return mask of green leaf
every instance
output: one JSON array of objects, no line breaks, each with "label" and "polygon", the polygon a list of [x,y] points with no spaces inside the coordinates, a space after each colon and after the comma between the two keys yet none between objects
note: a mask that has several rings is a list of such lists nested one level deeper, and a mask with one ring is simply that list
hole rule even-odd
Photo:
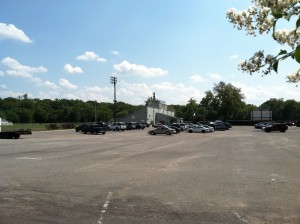
[{"label": "green leaf", "polygon": [[275,37],[275,33],[277,20],[278,19],[274,20],[273,25],[273,31],[272,35],[273,39],[277,41],[277,38]]},{"label": "green leaf", "polygon": [[282,13],[278,11],[275,11],[272,13],[275,18],[275,19],[279,19],[283,17],[283,14]]},{"label": "green leaf", "polygon": [[284,55],[282,54],[287,54],[287,51],[285,50],[280,50],[280,53],[276,56]]},{"label": "green leaf", "polygon": [[300,25],[300,17],[299,17],[296,23],[296,30]]},{"label": "green leaf", "polygon": [[276,62],[273,64],[273,68],[276,73],[278,72],[278,66],[279,62],[277,59]]},{"label": "green leaf", "polygon": [[297,62],[300,63],[300,46],[297,46],[296,50],[295,51],[294,57]]}]

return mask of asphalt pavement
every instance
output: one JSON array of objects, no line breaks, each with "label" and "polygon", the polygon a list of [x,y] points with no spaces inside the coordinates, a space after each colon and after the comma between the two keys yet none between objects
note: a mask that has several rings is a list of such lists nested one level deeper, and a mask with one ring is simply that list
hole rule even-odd
[{"label": "asphalt pavement", "polygon": [[152,223],[189,224],[199,223],[204,224],[243,224],[247,223],[262,224],[300,224],[300,128],[290,127],[286,133],[276,132],[266,133],[252,127],[234,127],[230,130],[207,133],[182,133],[170,136],[164,135],[147,135],[149,129],[118,132],[108,132],[104,135],[95,135],[78,133],[73,130],[36,132],[31,135],[22,135],[20,139],[0,139],[0,224],[51,224],[55,223],[72,224],[148,224]]}]

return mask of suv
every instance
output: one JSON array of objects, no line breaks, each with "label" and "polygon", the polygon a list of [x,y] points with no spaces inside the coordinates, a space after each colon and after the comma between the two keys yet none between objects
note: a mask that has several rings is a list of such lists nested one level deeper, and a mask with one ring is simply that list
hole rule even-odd
[{"label": "suv", "polygon": [[270,125],[269,125],[264,128],[265,132],[277,131],[284,132],[288,129],[288,126],[284,123],[275,123]]},{"label": "suv", "polygon": [[136,129],[137,125],[137,122],[129,122],[125,125],[127,126],[127,130],[131,130]]},{"label": "suv", "polygon": [[213,130],[219,130],[223,131],[227,129],[225,123],[220,121],[215,121],[217,122],[210,122],[209,126],[211,126],[215,129]]},{"label": "suv", "polygon": [[119,131],[121,130],[123,131],[127,129],[127,127],[125,123],[126,122],[114,122],[110,124],[107,126],[107,127],[109,131],[111,130],[115,131]]},{"label": "suv", "polygon": [[107,129],[107,127],[96,124],[89,124],[87,125],[82,128],[82,132],[85,134],[88,133],[95,134],[102,133],[104,135],[106,133]]}]

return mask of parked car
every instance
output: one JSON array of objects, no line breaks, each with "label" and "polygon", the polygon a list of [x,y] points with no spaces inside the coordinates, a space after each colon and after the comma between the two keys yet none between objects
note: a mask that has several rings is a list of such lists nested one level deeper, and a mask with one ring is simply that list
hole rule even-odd
[{"label": "parked car", "polygon": [[109,132],[110,130],[114,131],[121,131],[119,130],[123,131],[127,129],[127,127],[125,123],[126,122],[114,122],[112,123],[107,126]]},{"label": "parked car", "polygon": [[81,130],[89,124],[84,123],[82,124],[78,125],[80,126],[75,127],[75,130],[76,132],[83,131]]},{"label": "parked car", "polygon": [[214,132],[214,127],[208,125],[204,125],[202,126],[210,130],[210,132]]},{"label": "parked car", "polygon": [[174,126],[180,129],[180,131],[182,131],[186,129],[186,127],[185,123],[172,123],[172,126]]},{"label": "parked car", "polygon": [[169,126],[164,125],[162,126],[152,130],[148,131],[148,134],[152,135],[161,134],[171,135],[172,134],[176,134],[176,130],[168,127]]},{"label": "parked car", "polygon": [[127,130],[132,130],[136,129],[137,123],[138,122],[129,122],[127,123],[126,124]]},{"label": "parked car", "polygon": [[289,121],[285,122],[288,126],[294,126],[296,124],[292,121]]},{"label": "parked car", "polygon": [[227,122],[222,122],[224,123],[227,130],[231,128],[232,128],[232,127],[231,123]]},{"label": "parked car", "polygon": [[214,130],[218,130],[223,131],[227,129],[225,123],[221,121],[217,121],[213,122],[209,122],[211,123],[209,125],[215,128],[214,129]]},{"label": "parked car", "polygon": [[288,129],[288,125],[287,125],[284,123],[273,123],[273,124],[266,126],[264,129],[265,132],[277,131],[284,132]]},{"label": "parked car", "polygon": [[136,129],[145,129],[143,128],[147,127],[145,123],[137,123],[136,125]]},{"label": "parked car", "polygon": [[211,131],[207,128],[203,126],[199,125],[194,125],[194,126],[187,129],[187,132],[190,133],[204,133],[209,132]]},{"label": "parked car", "polygon": [[168,125],[169,128],[174,129],[175,129],[176,133],[180,133],[181,132],[181,128],[178,127],[173,125]]},{"label": "parked car", "polygon": [[82,128],[82,132],[85,134],[88,133],[95,134],[102,133],[104,135],[106,133],[107,129],[107,127],[96,124],[89,124],[87,125]]},{"label": "parked car", "polygon": [[140,122],[139,124],[143,125],[145,127],[149,127],[150,125],[146,122]]},{"label": "parked car", "polygon": [[271,125],[275,123],[273,122],[265,122],[261,125],[261,129],[264,130],[266,127]]},{"label": "parked car", "polygon": [[261,128],[264,123],[265,122],[257,122],[259,123],[255,123],[254,126],[256,129],[261,129]]}]

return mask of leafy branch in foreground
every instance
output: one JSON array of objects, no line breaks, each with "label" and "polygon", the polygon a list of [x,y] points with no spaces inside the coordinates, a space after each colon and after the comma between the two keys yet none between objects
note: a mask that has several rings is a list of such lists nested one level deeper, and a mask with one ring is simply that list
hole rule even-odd
[{"label": "leafy branch in foreground", "polygon": [[[252,0],[253,5],[246,10],[238,11],[233,8],[229,9],[226,15],[230,23],[233,23],[238,30],[244,29],[248,35],[253,35],[253,36],[265,34],[272,32],[273,39],[279,44],[290,48],[290,50],[281,50],[277,55],[265,54],[263,50],[256,52],[250,59],[242,61],[239,65],[239,69],[243,71],[252,74],[260,71],[264,75],[268,75],[273,71],[278,72],[278,68],[279,62],[291,57],[296,63],[300,64],[300,0]],[[288,22],[292,22],[292,18],[296,21],[293,29],[277,29],[276,25],[279,20],[284,20]],[[294,83],[300,82],[300,68],[292,74],[287,75],[287,82]]]}]

